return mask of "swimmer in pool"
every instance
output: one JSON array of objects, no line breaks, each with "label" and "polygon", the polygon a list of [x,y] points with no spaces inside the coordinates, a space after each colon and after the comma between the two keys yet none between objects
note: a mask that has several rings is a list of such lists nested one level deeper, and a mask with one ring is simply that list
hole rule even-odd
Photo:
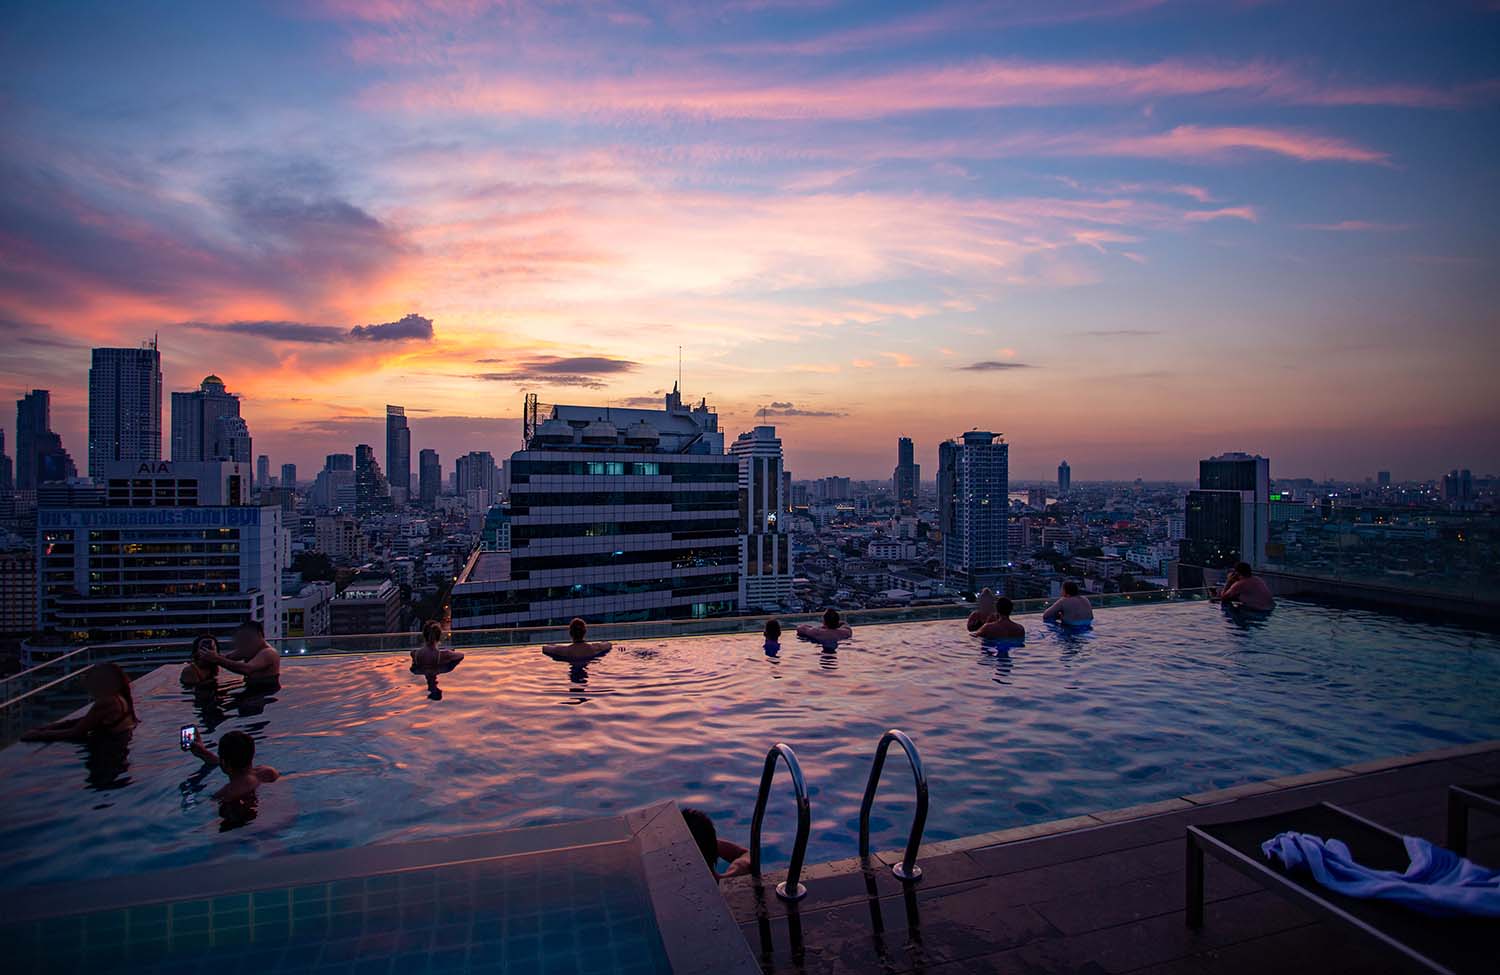
[{"label": "swimmer in pool", "polygon": [[591,643],[586,641],[587,625],[583,619],[575,617],[570,623],[568,629],[571,643],[543,646],[543,652],[554,659],[572,662],[586,661],[608,652],[613,645],[608,642]]},{"label": "swimmer in pool", "polygon": [[229,777],[229,782],[213,794],[212,798],[220,803],[220,814],[228,821],[244,821],[254,817],[254,807],[258,788],[262,784],[276,781],[280,774],[272,767],[254,764],[255,744],[250,735],[242,731],[231,731],[221,737],[217,754],[203,745],[195,738],[189,750],[206,764],[219,767]]},{"label": "swimmer in pool", "polygon": [[1080,595],[1078,584],[1070,580],[1062,584],[1062,596],[1044,611],[1042,618],[1044,622],[1057,622],[1070,626],[1079,626],[1091,623],[1093,619],[1092,607],[1087,599]]},{"label": "swimmer in pool", "polygon": [[992,589],[985,587],[978,595],[976,609],[969,616],[966,623],[967,630],[972,633],[976,632],[995,618],[996,610],[996,596]]},{"label": "swimmer in pool", "polygon": [[441,674],[451,672],[464,658],[464,653],[440,649],[438,645],[442,636],[442,625],[435,620],[430,620],[423,627],[423,645],[412,651],[411,673],[425,676],[429,699],[442,700],[442,692],[437,683],[437,677]]},{"label": "swimmer in pool", "polygon": [[206,659],[229,671],[243,676],[247,685],[258,684],[266,685],[279,683],[280,660],[278,652],[265,641],[263,625],[259,621],[251,619],[240,624],[233,633],[231,650],[229,654],[210,653],[204,655]]},{"label": "swimmer in pool", "polygon": [[1013,602],[1007,597],[999,597],[996,601],[996,614],[974,633],[983,640],[1000,640],[1016,643],[1025,641],[1026,632],[1024,627],[1010,618],[1014,608]]},{"label": "swimmer in pool", "polygon": [[1257,612],[1270,612],[1275,606],[1275,599],[1264,580],[1254,574],[1252,567],[1247,562],[1239,562],[1226,579],[1226,587],[1215,597],[1222,603],[1234,603],[1245,609]]},{"label": "swimmer in pool", "polygon": [[771,619],[766,622],[763,633],[764,639],[764,651],[767,656],[774,657],[780,653],[780,646],[779,642],[782,630],[779,620]]},{"label": "swimmer in pool", "polygon": [[212,686],[216,684],[219,666],[208,657],[219,652],[216,639],[211,634],[203,634],[194,639],[190,660],[183,668],[180,674],[180,682],[186,687]]},{"label": "swimmer in pool", "polygon": [[824,611],[822,624],[801,623],[796,629],[797,635],[801,638],[824,644],[835,643],[840,640],[846,640],[852,638],[852,628],[843,622],[837,610],[830,608]]},{"label": "swimmer in pool", "polygon": [[97,735],[123,734],[133,729],[138,722],[133,703],[129,677],[119,665],[114,663],[100,663],[92,666],[84,676],[84,685],[92,701],[89,710],[81,718],[60,720],[26,732],[20,738],[24,741],[83,741]]},{"label": "swimmer in pool", "polygon": [[[749,850],[730,841],[719,838],[713,820],[705,813],[697,809],[689,808],[682,811],[684,819],[711,872],[716,880],[747,874],[750,868]],[[716,866],[720,860],[728,861],[729,866],[721,875]]]}]

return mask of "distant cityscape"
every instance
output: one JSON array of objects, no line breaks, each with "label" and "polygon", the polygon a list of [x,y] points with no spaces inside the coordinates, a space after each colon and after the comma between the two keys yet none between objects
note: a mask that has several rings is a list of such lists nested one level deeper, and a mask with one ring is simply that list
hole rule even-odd
[{"label": "distant cityscape", "polygon": [[174,643],[257,619],[270,639],[287,641],[408,632],[435,618],[456,630],[562,625],[575,616],[606,623],[957,603],[987,587],[1016,599],[1052,597],[1071,578],[1092,594],[1213,586],[1239,560],[1263,570],[1442,588],[1476,586],[1498,555],[1493,523],[1500,479],[1461,468],[1402,483],[1383,470],[1358,483],[1275,478],[1269,457],[1232,451],[1201,460],[1196,485],[1075,481],[1069,461],[1059,460],[1055,482],[1011,482],[1007,440],[998,432],[972,428],[938,444],[937,474],[924,482],[913,439],[896,434],[890,481],[793,477],[776,426],[761,424],[730,437],[706,399],[690,402],[676,385],[655,409],[522,402],[522,442],[511,453],[475,449],[448,462],[430,447],[411,452],[422,431],[401,405],[387,405],[384,452],[364,442],[328,456],[316,473],[253,451],[252,423],[224,379],[210,373],[194,390],[170,391],[170,427],[163,428],[161,354],[154,343],[92,350],[85,475],[51,426],[49,390],[33,389],[18,398],[14,463],[0,434],[0,635],[14,652],[100,642]]}]

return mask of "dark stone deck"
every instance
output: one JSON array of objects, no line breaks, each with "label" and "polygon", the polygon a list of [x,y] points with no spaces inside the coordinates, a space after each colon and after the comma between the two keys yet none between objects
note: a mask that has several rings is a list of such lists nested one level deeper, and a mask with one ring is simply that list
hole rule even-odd
[{"label": "dark stone deck", "polygon": [[[1187,824],[1243,819],[1323,801],[1335,802],[1394,830],[1444,842],[1447,785],[1500,780],[1500,746],[1453,749],[1402,764],[1381,762],[1182,799],[1031,828],[979,837],[923,848],[921,882],[906,890],[884,864],[865,871],[855,860],[818,866],[803,873],[809,894],[798,905],[786,905],[770,889],[781,876],[767,875],[762,889],[749,877],[722,885],[732,912],[765,973],[1035,973],[1039,972],[1130,973],[1339,973],[1400,971],[1398,962],[1208,857],[1206,925],[1195,933],[1184,922],[1184,835]],[[1470,825],[1470,856],[1480,863],[1500,864],[1500,818],[1475,813]]]}]

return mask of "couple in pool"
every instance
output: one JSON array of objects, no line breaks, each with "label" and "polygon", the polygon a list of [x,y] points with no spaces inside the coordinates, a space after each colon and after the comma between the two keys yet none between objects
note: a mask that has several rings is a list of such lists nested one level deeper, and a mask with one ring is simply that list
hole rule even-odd
[{"label": "couple in pool", "polygon": [[[1025,627],[1010,618],[1015,606],[1008,597],[999,597],[988,587],[979,593],[977,609],[968,617],[966,626],[969,632],[983,639],[1016,643],[1024,642],[1026,635]],[[1093,616],[1092,606],[1081,594],[1077,583],[1070,580],[1062,583],[1062,596],[1042,613],[1043,622],[1060,624],[1066,627],[1084,627],[1092,624]]]}]

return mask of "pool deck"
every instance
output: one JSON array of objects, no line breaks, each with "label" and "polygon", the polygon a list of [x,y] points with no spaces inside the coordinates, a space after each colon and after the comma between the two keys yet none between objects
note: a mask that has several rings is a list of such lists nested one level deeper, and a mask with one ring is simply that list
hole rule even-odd
[{"label": "pool deck", "polygon": [[[854,859],[809,867],[802,876],[809,893],[792,906],[771,891],[780,874],[726,881],[720,887],[764,973],[772,973],[1110,973],[1334,973],[1398,971],[1395,960],[1207,857],[1205,925],[1197,932],[1185,926],[1184,838],[1187,825],[1244,819],[1329,800],[1399,832],[1445,841],[1447,785],[1500,780],[1500,740],[1339,768],[924,846],[919,859],[924,875],[914,887],[904,887],[889,871],[901,853],[879,853],[867,871]],[[1470,822],[1470,855],[1480,863],[1500,865],[1500,818],[1473,813]]]}]

